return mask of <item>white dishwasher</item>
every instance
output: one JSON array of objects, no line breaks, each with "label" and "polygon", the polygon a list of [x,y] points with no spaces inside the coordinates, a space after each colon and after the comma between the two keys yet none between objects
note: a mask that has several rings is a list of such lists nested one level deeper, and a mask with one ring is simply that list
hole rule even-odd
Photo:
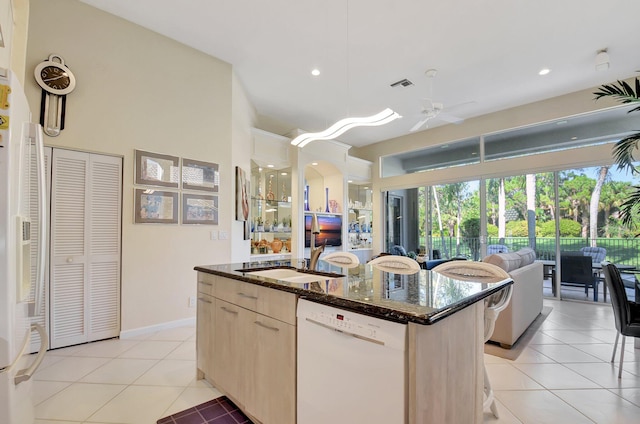
[{"label": "white dishwasher", "polygon": [[297,314],[297,424],[338,424],[342,423],[401,424],[406,422],[406,325],[364,315],[301,299],[298,303]]}]

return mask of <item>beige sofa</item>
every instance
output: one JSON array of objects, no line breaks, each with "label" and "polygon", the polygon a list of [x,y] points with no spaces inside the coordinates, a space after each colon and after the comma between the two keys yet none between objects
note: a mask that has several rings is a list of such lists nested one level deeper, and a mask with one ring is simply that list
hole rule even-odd
[{"label": "beige sofa", "polygon": [[543,303],[543,267],[542,263],[535,262],[535,252],[529,248],[524,248],[516,252],[492,254],[484,258],[483,262],[494,264],[508,272],[514,282],[511,301],[507,308],[502,311],[497,319],[491,341],[499,343],[502,347],[511,348],[529,326],[542,311]]}]

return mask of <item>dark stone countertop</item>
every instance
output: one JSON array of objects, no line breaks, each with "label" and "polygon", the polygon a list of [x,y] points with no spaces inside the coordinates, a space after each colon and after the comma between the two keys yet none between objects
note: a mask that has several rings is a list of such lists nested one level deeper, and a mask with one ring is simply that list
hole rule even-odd
[{"label": "dark stone countertop", "polygon": [[319,259],[317,271],[326,275],[322,282],[300,283],[291,283],[280,280],[246,274],[249,270],[285,267],[292,268],[301,263],[302,259],[283,260],[200,266],[194,267],[196,271],[207,273],[294,293],[308,300],[400,323],[432,324],[494,294],[514,282],[510,279],[495,279],[479,282],[463,281],[451,278],[433,271],[421,270],[417,274],[405,275],[384,272],[364,263],[352,268],[344,268]]}]

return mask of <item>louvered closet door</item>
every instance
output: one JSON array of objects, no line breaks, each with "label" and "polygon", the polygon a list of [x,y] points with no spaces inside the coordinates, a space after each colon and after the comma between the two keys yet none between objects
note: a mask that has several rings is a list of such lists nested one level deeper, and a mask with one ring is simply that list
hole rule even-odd
[{"label": "louvered closet door", "polygon": [[52,348],[60,347],[117,336],[119,332],[120,291],[121,176],[122,160],[114,157],[55,149],[52,163],[50,285],[50,339]]},{"label": "louvered closet door", "polygon": [[89,208],[87,233],[89,241],[88,250],[89,254],[87,283],[88,297],[88,341],[98,340],[118,336],[120,328],[120,279],[121,237],[121,198],[122,158],[91,154],[90,158],[89,181]]}]

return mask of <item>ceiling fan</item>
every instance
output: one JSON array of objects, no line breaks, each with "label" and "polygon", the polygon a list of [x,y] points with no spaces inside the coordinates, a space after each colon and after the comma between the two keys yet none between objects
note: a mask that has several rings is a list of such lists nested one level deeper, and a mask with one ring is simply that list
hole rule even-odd
[{"label": "ceiling fan", "polygon": [[[410,130],[410,132],[418,131],[421,127],[426,126],[427,122],[436,118],[437,118],[446,122],[454,123],[458,124],[464,121],[464,119],[444,112],[444,104],[439,102],[434,102],[429,98],[426,99],[422,112],[423,116]],[[425,74],[430,80],[430,94],[432,94],[432,82],[437,74],[437,69],[430,69],[425,72]],[[456,105],[448,109],[460,106],[464,104],[473,103],[473,101]]]}]

